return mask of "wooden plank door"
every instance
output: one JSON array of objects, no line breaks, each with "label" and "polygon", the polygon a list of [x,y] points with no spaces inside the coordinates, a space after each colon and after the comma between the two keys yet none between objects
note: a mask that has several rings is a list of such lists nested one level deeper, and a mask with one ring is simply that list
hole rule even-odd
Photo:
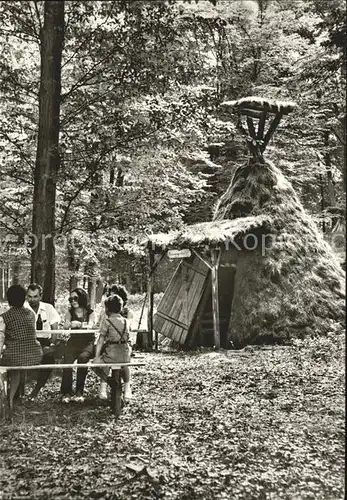
[{"label": "wooden plank door", "polygon": [[154,323],[153,327],[155,331],[181,344],[185,342],[187,337],[189,328],[193,319],[202,295],[206,280],[210,270],[196,255],[181,261],[172,278],[165,292],[154,317]]}]

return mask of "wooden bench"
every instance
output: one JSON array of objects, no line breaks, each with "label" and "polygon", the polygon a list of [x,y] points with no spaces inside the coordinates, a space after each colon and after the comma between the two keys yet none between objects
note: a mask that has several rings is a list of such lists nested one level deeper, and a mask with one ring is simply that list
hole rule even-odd
[{"label": "wooden bench", "polygon": [[[122,367],[144,366],[145,362],[115,363],[80,363],[64,364],[60,363],[31,365],[27,366],[0,366],[0,374],[7,376],[7,372],[14,370],[22,371],[48,369],[62,369],[108,367],[113,371],[111,376],[114,381],[111,387],[111,409],[116,418],[120,415],[122,406],[121,398],[122,394],[121,371]],[[37,331],[37,338],[44,337],[49,334],[72,334],[78,334],[95,333],[99,331],[98,329],[85,329],[73,330],[61,329],[59,330],[41,330]],[[10,406],[9,398],[7,396],[7,410],[10,418],[12,418],[12,409]],[[0,386],[0,392],[3,393],[4,387]],[[0,406],[4,403],[0,402]],[[7,395],[10,393],[7,390]]]},{"label": "wooden bench", "polygon": [[[103,367],[109,367],[112,372],[111,376],[115,383],[111,387],[111,409],[116,418],[120,415],[122,406],[121,398],[122,394],[121,369],[123,367],[145,366],[145,362],[132,363],[84,363],[62,364],[51,364],[24,366],[0,366],[0,372],[7,374],[10,370],[35,370],[59,368],[60,369],[86,368]],[[12,416],[12,409],[9,404],[9,398],[7,398],[9,415]],[[6,394],[10,394],[8,390]]]}]

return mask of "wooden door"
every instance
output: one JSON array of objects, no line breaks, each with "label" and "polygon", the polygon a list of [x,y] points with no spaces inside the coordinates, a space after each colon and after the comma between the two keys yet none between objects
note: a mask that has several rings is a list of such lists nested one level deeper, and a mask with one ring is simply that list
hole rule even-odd
[{"label": "wooden door", "polygon": [[167,288],[154,316],[154,323],[153,327],[155,331],[181,344],[185,342],[187,337],[189,328],[194,317],[201,298],[207,277],[210,271],[204,263],[195,255],[181,261],[172,278]]}]

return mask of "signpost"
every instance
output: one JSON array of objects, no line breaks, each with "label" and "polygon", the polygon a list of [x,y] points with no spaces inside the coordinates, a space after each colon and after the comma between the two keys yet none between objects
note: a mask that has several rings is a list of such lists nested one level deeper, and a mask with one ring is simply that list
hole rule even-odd
[{"label": "signpost", "polygon": [[170,259],[180,259],[187,258],[191,256],[191,252],[190,249],[182,249],[180,250],[168,250],[167,254]]}]

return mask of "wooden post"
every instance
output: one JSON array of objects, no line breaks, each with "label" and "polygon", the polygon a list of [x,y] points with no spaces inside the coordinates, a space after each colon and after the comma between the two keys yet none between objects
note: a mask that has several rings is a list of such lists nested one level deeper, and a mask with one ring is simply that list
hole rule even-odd
[{"label": "wooden post", "polygon": [[111,409],[114,414],[117,419],[121,412],[122,404],[121,397],[122,393],[121,370],[117,369],[112,369],[112,376],[111,399]]},{"label": "wooden post", "polygon": [[140,330],[141,326],[142,319],[145,306],[147,299],[147,292],[146,292],[142,306],[140,315],[137,329]]},{"label": "wooden post", "polygon": [[284,113],[283,109],[275,114],[275,116],[269,127],[269,128],[265,135],[262,146],[260,148],[262,153],[265,151],[266,147],[279,124]]},{"label": "wooden post", "polygon": [[3,264],[2,271],[2,297],[4,301],[6,297],[6,293],[5,276],[5,264]]},{"label": "wooden post", "polygon": [[266,121],[267,113],[264,111],[263,111],[260,116],[259,122],[258,125],[257,138],[258,140],[262,140],[263,138],[264,130]]},{"label": "wooden post", "polygon": [[[153,286],[154,284],[154,274],[156,270],[164,256],[166,252],[162,252],[160,253],[155,253],[153,259],[152,277],[153,281]],[[159,340],[158,331],[155,331],[155,350],[159,350],[158,349]],[[154,286],[153,288],[153,302],[154,300]],[[153,308],[152,310],[152,316],[153,314]]]},{"label": "wooden post", "polygon": [[13,412],[12,414],[13,408],[13,400],[12,402],[10,397],[11,389],[11,374],[10,376],[11,371],[8,371],[6,375],[7,375],[7,418],[12,424],[13,418]]},{"label": "wooden post", "polygon": [[148,348],[152,350],[153,344],[153,320],[154,298],[154,254],[152,250],[153,249],[149,249],[149,268],[148,285],[147,289],[148,297],[148,314],[147,318],[148,332]]},{"label": "wooden post", "polygon": [[8,395],[7,388],[7,373],[5,377],[1,376],[4,374],[1,374],[0,379],[0,419],[5,419],[7,414],[8,404],[7,393]]},{"label": "wooden post", "polygon": [[7,265],[7,290],[11,285],[11,269],[10,258]]},{"label": "wooden post", "polygon": [[220,250],[211,249],[211,255],[212,267],[211,271],[212,287],[212,301],[213,313],[214,335],[214,343],[216,349],[220,349],[220,335],[219,312],[218,279],[218,271],[220,256]]},{"label": "wooden post", "polygon": [[184,314],[184,323],[188,325],[188,274],[188,270],[186,266],[184,264],[185,260],[182,260],[181,270],[182,274],[182,279],[183,299],[183,305],[182,303]]}]

